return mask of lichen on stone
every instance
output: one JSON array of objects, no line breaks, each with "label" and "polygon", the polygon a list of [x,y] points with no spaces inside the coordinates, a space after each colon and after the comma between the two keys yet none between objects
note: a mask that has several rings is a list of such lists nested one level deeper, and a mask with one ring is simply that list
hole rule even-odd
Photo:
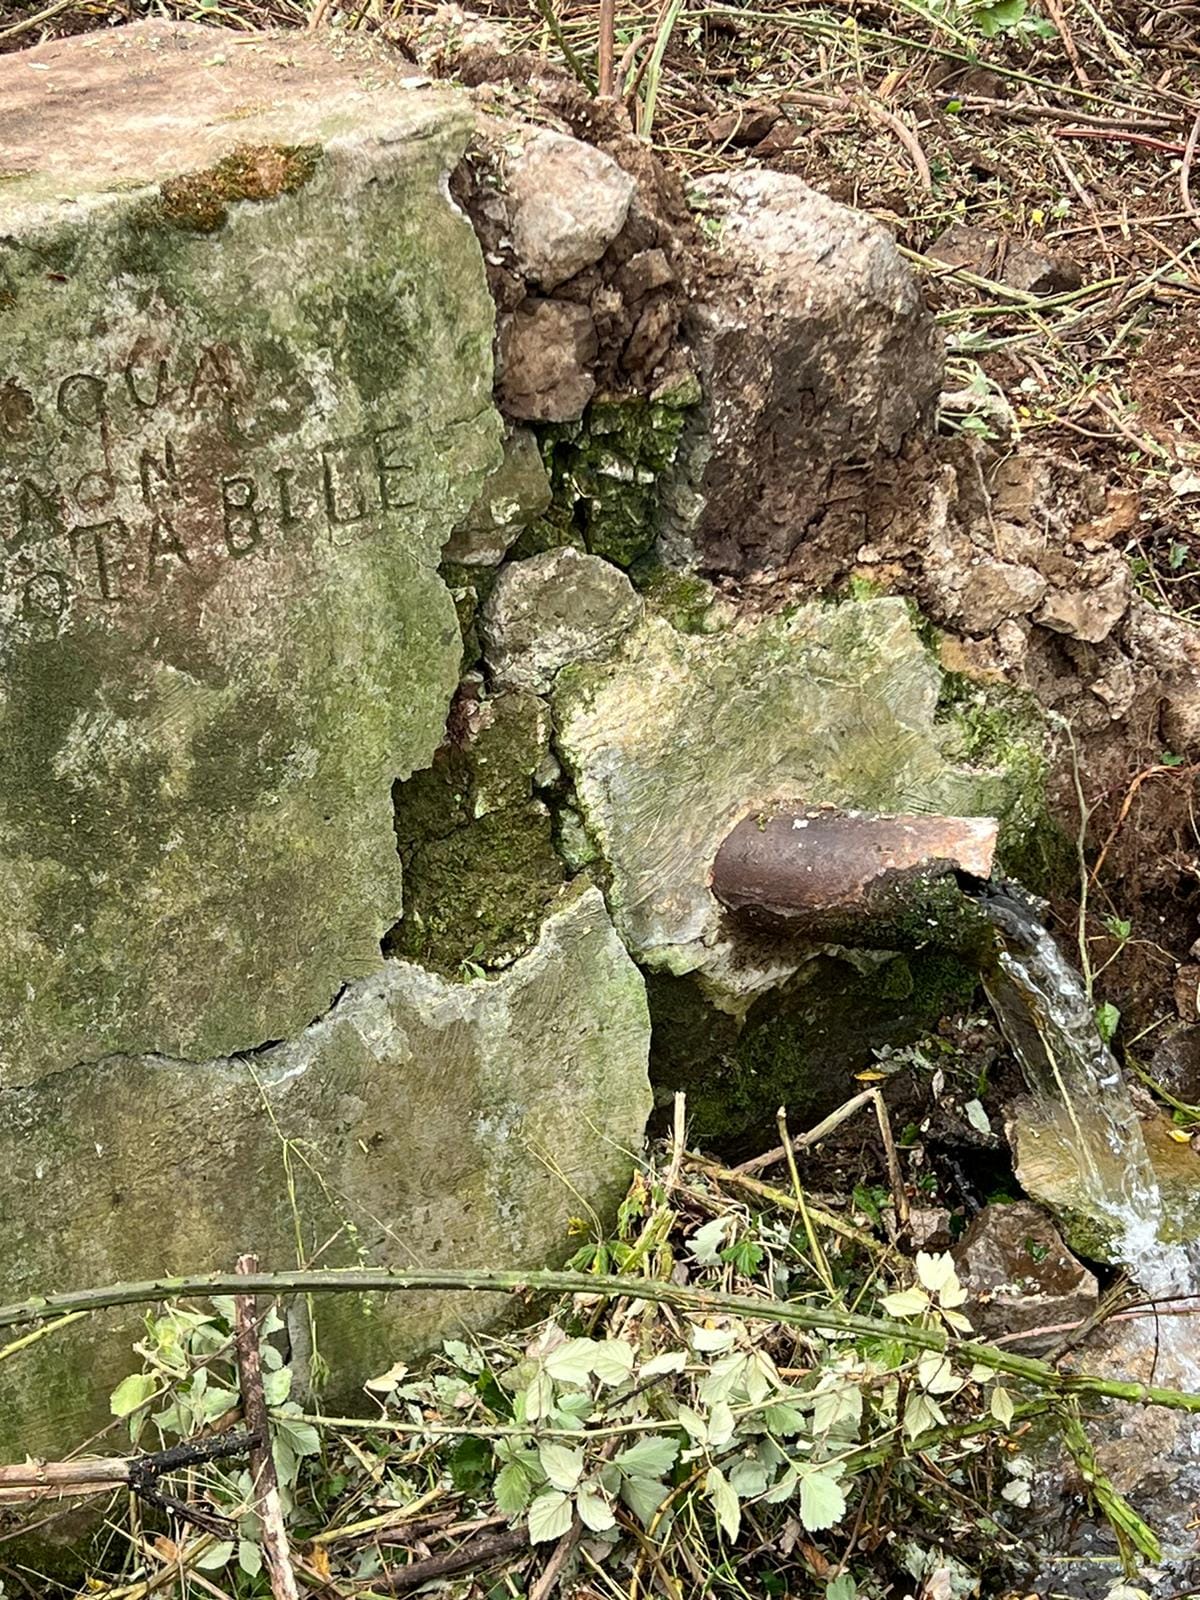
[{"label": "lichen on stone", "polygon": [[240,146],[208,169],[167,179],[160,184],[158,195],[140,206],[137,220],[144,226],[161,223],[189,232],[214,233],[225,223],[230,205],[240,201],[267,201],[297,191],[313,178],[322,157],[321,147],[312,145],[245,146]]}]

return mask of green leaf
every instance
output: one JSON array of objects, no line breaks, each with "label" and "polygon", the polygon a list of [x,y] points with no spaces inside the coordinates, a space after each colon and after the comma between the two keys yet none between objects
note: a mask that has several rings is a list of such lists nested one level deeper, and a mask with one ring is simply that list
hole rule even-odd
[{"label": "green leaf", "polygon": [[532,1486],[526,1473],[518,1463],[510,1462],[497,1474],[493,1486],[493,1495],[498,1511],[511,1518],[522,1512],[529,1502]]},{"label": "green leaf", "polygon": [[[240,1398],[237,1391],[216,1387],[207,1389],[203,1395],[200,1410],[200,1418],[205,1423],[210,1423],[224,1415],[238,1404]],[[272,1406],[281,1402],[269,1401]],[[266,1381],[263,1388],[266,1390]]]},{"label": "green leaf", "polygon": [[572,1502],[568,1496],[555,1489],[538,1496],[529,1507],[528,1518],[529,1535],[531,1543],[545,1542],[559,1539],[570,1527],[572,1519]]},{"label": "green leaf", "polygon": [[551,1442],[545,1442],[539,1448],[539,1460],[549,1482],[556,1489],[569,1493],[577,1487],[583,1470],[584,1452],[582,1448],[575,1449]]},{"label": "green leaf", "polygon": [[675,1440],[660,1435],[650,1434],[616,1456],[615,1463],[624,1474],[651,1477],[662,1477],[674,1467],[679,1447]]},{"label": "green leaf", "polygon": [[456,1491],[476,1498],[482,1493],[489,1477],[492,1461],[492,1451],[484,1440],[467,1436],[459,1441],[450,1453],[448,1462],[451,1479]]},{"label": "green leaf", "polygon": [[319,1454],[321,1449],[320,1435],[315,1427],[308,1423],[286,1416],[276,1418],[275,1423],[276,1436],[284,1439],[291,1450],[298,1456]]},{"label": "green leaf", "polygon": [[733,1218],[723,1215],[705,1224],[693,1234],[690,1242],[692,1256],[699,1265],[712,1267],[720,1264],[722,1250],[729,1232],[733,1225]]},{"label": "green leaf", "polygon": [[805,1474],[800,1482],[800,1520],[809,1532],[818,1532],[836,1525],[846,1513],[846,1502],[844,1494],[836,1479],[826,1473],[818,1471]]},{"label": "green leaf", "polygon": [[1003,1427],[1008,1428],[1013,1420],[1015,1407],[1012,1397],[1008,1391],[999,1385],[992,1390],[990,1400],[990,1413]]},{"label": "green leaf", "polygon": [[262,1569],[262,1554],[259,1545],[251,1540],[241,1539],[238,1545],[238,1564],[243,1572],[252,1577],[257,1576]]},{"label": "green leaf", "polygon": [[634,1348],[624,1340],[604,1340],[593,1345],[592,1370],[602,1383],[611,1386],[616,1386],[628,1380],[632,1373],[635,1356]]},{"label": "green leaf", "polygon": [[110,1398],[110,1410],[115,1417],[122,1418],[130,1415],[146,1403],[158,1390],[160,1386],[155,1377],[149,1374],[133,1374],[123,1380],[113,1392]]},{"label": "green leaf", "polygon": [[848,1574],[843,1573],[828,1582],[825,1593],[825,1600],[856,1600],[857,1592],[857,1587],[853,1578]]},{"label": "green leaf", "polygon": [[1095,1017],[1097,1028],[1104,1043],[1111,1043],[1117,1032],[1121,1018],[1121,1013],[1118,1007],[1110,1002],[1105,1002],[1096,1009]]},{"label": "green leaf", "polygon": [[915,1438],[935,1427],[944,1425],[946,1421],[945,1415],[935,1401],[925,1393],[917,1391],[910,1394],[905,1405],[903,1424],[905,1433],[911,1438]]},{"label": "green leaf", "polygon": [[863,1406],[862,1394],[857,1384],[843,1381],[824,1384],[815,1392],[813,1411],[813,1431],[822,1435],[841,1422],[858,1426],[862,1418]]},{"label": "green leaf", "polygon": [[740,1505],[737,1494],[719,1467],[711,1466],[706,1477],[706,1493],[713,1506],[719,1524],[731,1542],[736,1541],[740,1528]]},{"label": "green leaf", "polygon": [[288,1366],[282,1366],[276,1370],[265,1373],[263,1377],[264,1396],[268,1406],[275,1407],[283,1404],[289,1397],[292,1384],[292,1371]]},{"label": "green leaf", "polygon": [[620,1498],[646,1527],[650,1525],[659,1507],[666,1498],[669,1492],[665,1484],[655,1479],[635,1474],[621,1477],[619,1490]]},{"label": "green leaf", "polygon": [[219,1541],[201,1553],[196,1559],[194,1564],[198,1568],[205,1571],[216,1571],[226,1566],[232,1558],[234,1553],[234,1545],[232,1541]]},{"label": "green leaf", "polygon": [[771,1433],[787,1437],[803,1431],[806,1425],[803,1413],[790,1404],[776,1403],[765,1408],[762,1414],[763,1422]]},{"label": "green leaf", "polygon": [[616,1519],[607,1497],[597,1488],[584,1487],[579,1492],[576,1499],[576,1509],[580,1519],[586,1528],[594,1532],[604,1532],[616,1525]]},{"label": "green leaf", "polygon": [[686,1351],[678,1350],[664,1352],[641,1365],[638,1375],[644,1379],[657,1376],[683,1372],[687,1363]]},{"label": "green leaf", "polygon": [[574,1338],[566,1341],[548,1353],[544,1360],[545,1371],[556,1381],[581,1385],[586,1384],[592,1372],[596,1342],[585,1338]]}]

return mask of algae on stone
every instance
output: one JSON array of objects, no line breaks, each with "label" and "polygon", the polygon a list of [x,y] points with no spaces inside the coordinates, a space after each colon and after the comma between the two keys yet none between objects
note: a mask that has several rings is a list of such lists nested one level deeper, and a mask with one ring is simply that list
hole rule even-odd
[{"label": "algae on stone", "polygon": [[[0,61],[15,94],[15,149],[41,106],[43,140],[29,142],[34,169],[0,193],[4,423],[0,430],[0,942],[0,1085],[28,1081],[86,1059],[149,1050],[198,1060],[297,1034],[344,985],[378,965],[380,939],[402,909],[389,788],[434,754],[461,653],[452,600],[436,571],[439,550],[498,456],[499,421],[490,403],[492,310],[477,242],[444,193],[446,171],[468,138],[470,107],[451,96],[398,90],[375,55],[298,40],[299,69],[281,68],[270,45],[242,45],[214,64],[209,29],[150,24],[45,47],[41,74]],[[75,116],[53,98],[60,72],[94,85]],[[88,149],[80,129],[107,107],[103,149]],[[271,150],[308,151],[267,181]],[[250,119],[221,120],[224,108],[256,104]],[[188,194],[204,217],[180,217]],[[161,146],[145,135],[164,116]]]},{"label": "algae on stone", "polygon": [[[0,1210],[5,1242],[5,1291],[11,1299],[60,1287],[229,1268],[239,1248],[254,1246],[266,1270],[294,1267],[298,1245],[283,1144],[289,1141],[302,1248],[326,1265],[459,1266],[545,1266],[566,1257],[572,1218],[613,1210],[626,1189],[650,1105],[646,1066],[650,1031],[643,980],[614,933],[599,892],[589,888],[549,916],[534,949],[499,977],[461,985],[399,961],[352,983],[326,1017],[295,1039],[248,1057],[197,1063],[156,1056],[119,1056],[28,1087],[0,1091]],[[139,1312],[94,1317],[0,1366],[0,1458],[54,1457],[105,1424],[111,1387],[133,1364]],[[375,1371],[503,1310],[503,1297],[404,1294],[381,1298],[327,1297],[316,1303],[317,1346],[336,1358],[335,1383],[346,1396]],[[308,1336],[302,1307],[290,1319],[300,1348]]]}]

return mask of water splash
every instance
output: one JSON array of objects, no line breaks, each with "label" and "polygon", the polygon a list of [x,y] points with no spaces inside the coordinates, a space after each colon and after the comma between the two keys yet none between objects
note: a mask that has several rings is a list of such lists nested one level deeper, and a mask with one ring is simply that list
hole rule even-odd
[{"label": "water splash", "polygon": [[1081,1208],[1111,1236],[1110,1248],[1150,1297],[1186,1293],[1200,1287],[1200,1263],[1194,1250],[1162,1240],[1165,1212],[1161,1188],[1143,1136],[1141,1123],[1116,1060],[1100,1034],[1086,987],[1036,913],[1032,902],[1015,888],[984,885],[976,892],[980,907],[997,932],[997,954],[983,972],[984,987],[1004,1034],[1020,1064],[1039,1111],[1063,1133],[1077,1167]]}]

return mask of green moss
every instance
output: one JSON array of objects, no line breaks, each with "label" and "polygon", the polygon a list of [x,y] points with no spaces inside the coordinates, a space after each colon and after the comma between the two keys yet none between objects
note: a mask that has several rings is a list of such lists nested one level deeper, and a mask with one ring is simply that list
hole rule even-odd
[{"label": "green moss", "polygon": [[576,544],[623,567],[629,567],[652,548],[658,532],[659,476],[673,462],[691,399],[681,404],[630,397],[595,400],[578,422],[541,427],[538,434],[553,493],[551,508],[524,533],[514,553],[524,556],[565,544]]},{"label": "green moss", "polygon": [[430,768],[395,786],[396,832],[404,874],[404,916],[385,941],[386,953],[420,961],[448,975],[460,975],[466,962],[486,967],[506,964],[535,943],[546,913],[561,891],[567,872],[554,846],[552,817],[544,804],[532,798],[532,775],[545,748],[548,731],[543,704],[532,695],[510,694],[487,703],[474,715],[484,723],[468,746],[445,744]]},{"label": "green moss", "polygon": [[271,145],[267,146],[240,146],[209,169],[163,181],[158,196],[141,207],[139,219],[144,225],[165,224],[187,232],[213,233],[224,224],[230,204],[239,201],[264,201],[297,191],[310,181],[316,171],[322,155],[319,145]]},{"label": "green moss", "polygon": [[664,566],[650,554],[635,563],[630,571],[630,577],[652,610],[669,621],[680,632],[691,634],[706,634],[715,631],[712,614],[715,592],[711,584],[695,575],[674,571]]},{"label": "green moss", "polygon": [[[997,872],[1015,878],[1037,894],[1050,894],[1070,886],[1076,869],[1073,845],[1049,811],[1046,796],[1047,761],[1045,720],[1035,700],[1025,692],[1007,685],[982,685],[958,673],[945,672],[942,680],[936,717],[950,735],[949,757],[994,774],[991,810],[1002,819],[997,852]],[[980,789],[980,801],[988,800],[986,779]]]},{"label": "green moss", "polygon": [[971,1004],[978,982],[971,968],[941,952],[927,951],[905,957],[884,958],[865,969],[829,954],[816,955],[782,994],[764,997],[751,1008],[743,1023],[709,1005],[697,980],[655,973],[646,978],[653,1022],[651,1070],[658,1097],[665,1103],[677,1088],[686,1091],[691,1135],[731,1157],[753,1152],[772,1140],[777,1107],[786,1105],[796,1130],[821,1119],[855,1091],[854,1074],[869,1066],[874,1049],[911,1043],[943,1018]]}]

